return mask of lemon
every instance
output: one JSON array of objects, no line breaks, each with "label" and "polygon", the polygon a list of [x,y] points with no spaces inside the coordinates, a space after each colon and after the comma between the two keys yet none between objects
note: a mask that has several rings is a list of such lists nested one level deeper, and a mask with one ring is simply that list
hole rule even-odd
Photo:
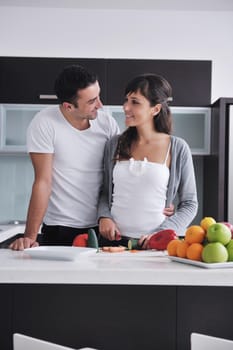
[{"label": "lemon", "polygon": [[216,223],[216,220],[212,217],[205,217],[201,220],[200,225],[206,232],[210,226]]}]

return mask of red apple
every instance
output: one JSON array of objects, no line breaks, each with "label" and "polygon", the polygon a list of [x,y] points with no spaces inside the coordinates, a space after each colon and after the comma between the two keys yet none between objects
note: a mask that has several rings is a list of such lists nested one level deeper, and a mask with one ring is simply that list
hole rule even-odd
[{"label": "red apple", "polygon": [[233,240],[233,225],[231,223],[227,222],[221,222],[224,224],[229,228],[231,232],[232,238]]}]

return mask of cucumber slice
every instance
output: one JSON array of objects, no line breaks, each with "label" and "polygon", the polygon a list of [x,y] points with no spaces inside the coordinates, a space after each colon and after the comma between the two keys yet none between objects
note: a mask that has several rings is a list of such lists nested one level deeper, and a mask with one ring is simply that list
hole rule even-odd
[{"label": "cucumber slice", "polygon": [[139,249],[138,243],[138,239],[130,239],[128,242],[128,249],[130,250],[135,249]]}]

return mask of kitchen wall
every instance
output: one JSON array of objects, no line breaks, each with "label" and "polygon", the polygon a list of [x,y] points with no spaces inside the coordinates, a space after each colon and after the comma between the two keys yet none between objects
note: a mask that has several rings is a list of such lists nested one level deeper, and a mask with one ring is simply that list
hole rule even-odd
[{"label": "kitchen wall", "polygon": [[212,102],[221,97],[233,97],[233,47],[232,43],[233,31],[233,11],[177,11],[135,10],[89,10],[74,8],[57,8],[0,6],[0,56],[32,56],[110,58],[139,58],[162,59],[205,59],[213,61]]},{"label": "kitchen wall", "polygon": [[5,223],[10,222],[14,220],[25,220],[32,187],[33,171],[32,165],[28,155],[2,156],[1,154],[0,159],[0,223]]}]

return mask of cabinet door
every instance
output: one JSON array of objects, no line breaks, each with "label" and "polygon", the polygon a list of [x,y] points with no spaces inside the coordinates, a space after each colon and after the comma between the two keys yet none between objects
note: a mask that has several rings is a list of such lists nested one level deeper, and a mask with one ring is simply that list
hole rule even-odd
[{"label": "cabinet door", "polygon": [[[57,76],[65,66],[73,64],[79,64],[94,72],[98,75],[101,86],[105,86],[105,61],[100,59],[61,58],[36,58],[14,57],[0,57],[0,103],[57,103],[56,99],[52,98],[40,98],[41,95],[54,95],[54,83]],[[101,98],[105,100],[105,92],[103,87],[102,91]]]},{"label": "cabinet door", "polygon": [[14,332],[18,332],[77,349],[81,347],[91,347],[104,350],[117,350],[121,349],[134,350],[143,350],[166,349],[175,350],[176,324],[176,287],[156,286],[93,285],[22,285],[16,287],[14,317]]},{"label": "cabinet door", "polygon": [[26,134],[28,126],[31,121],[35,115],[37,113],[41,110],[46,107],[46,105],[24,104],[2,104],[0,107],[0,123],[1,127],[0,138],[0,153],[17,153],[26,152]]},{"label": "cabinet door", "polygon": [[12,350],[13,345],[12,328],[12,314],[13,306],[12,302],[13,298],[13,286],[11,285],[1,285],[0,288],[1,312],[0,310],[0,349],[8,350]]},{"label": "cabinet door", "polygon": [[201,61],[169,60],[152,60],[120,59],[109,59],[107,62],[107,104],[112,105],[118,105],[123,103],[124,95],[124,90],[127,83],[138,74],[149,73],[155,73],[163,76],[168,80],[172,87],[173,91],[173,101],[170,105],[179,106],[206,106],[210,104],[211,82],[211,61]]},{"label": "cabinet door", "polygon": [[210,108],[188,107],[173,107],[171,108],[173,119],[173,134],[184,139],[188,144],[191,149],[193,155],[206,155],[210,154],[210,146],[211,124],[211,113]]},{"label": "cabinet door", "polygon": [[[183,138],[187,142],[191,149],[193,155],[206,155],[210,153],[211,115],[211,111],[209,107],[204,108],[196,107],[171,107],[171,111],[173,120],[173,135]],[[122,133],[125,129],[125,115],[122,106],[105,106],[106,111],[112,114],[119,126]]]},{"label": "cabinet door", "polygon": [[211,286],[207,287],[186,286],[182,287],[177,287],[177,349],[182,350],[190,350],[190,336],[192,332],[200,333],[217,337],[233,340],[233,325],[232,321],[233,307],[232,299],[233,287],[217,287]]}]

